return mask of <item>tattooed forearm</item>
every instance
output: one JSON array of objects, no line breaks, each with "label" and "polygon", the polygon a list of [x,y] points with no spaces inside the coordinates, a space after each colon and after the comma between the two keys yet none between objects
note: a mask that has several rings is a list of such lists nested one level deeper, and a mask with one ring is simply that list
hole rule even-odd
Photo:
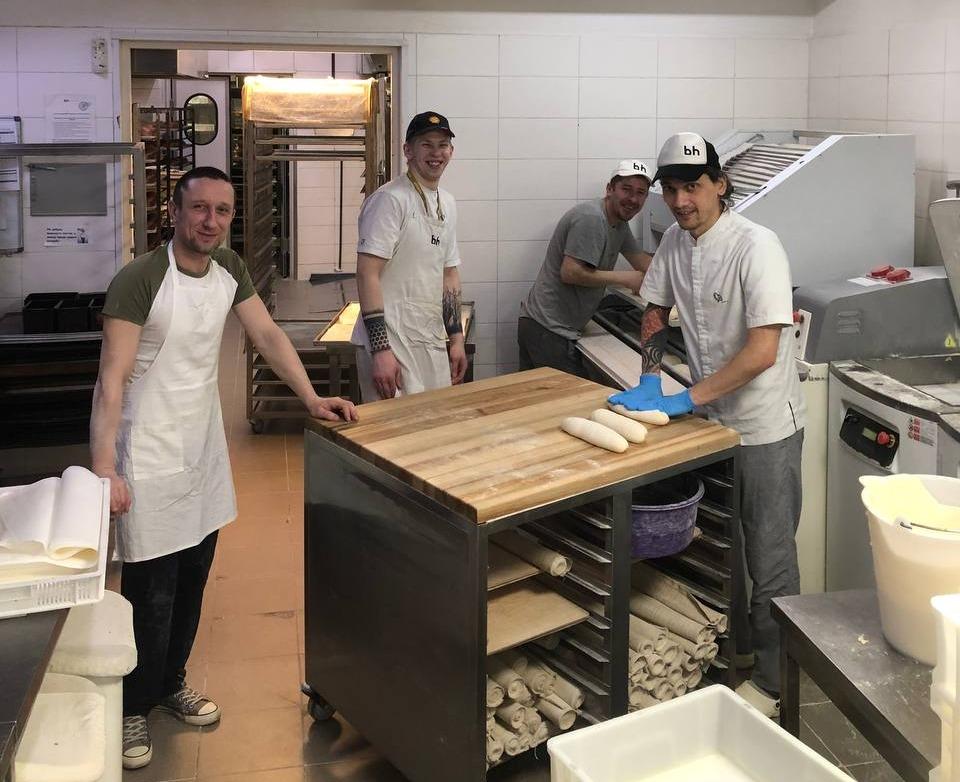
[{"label": "tattooed forearm", "polygon": [[449,337],[462,332],[461,313],[461,290],[458,288],[454,289],[444,288],[442,303],[442,310],[445,329]]},{"label": "tattooed forearm", "polygon": [[667,328],[670,308],[653,304],[649,304],[644,311],[641,322],[641,339],[642,373],[659,373],[667,340]]}]

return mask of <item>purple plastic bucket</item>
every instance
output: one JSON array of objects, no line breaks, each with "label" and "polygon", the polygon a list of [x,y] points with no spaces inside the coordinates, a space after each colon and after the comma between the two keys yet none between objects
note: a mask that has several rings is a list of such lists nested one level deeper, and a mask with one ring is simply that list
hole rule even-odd
[{"label": "purple plastic bucket", "polygon": [[[685,475],[678,480],[673,479],[636,490],[634,500],[640,499],[644,504],[632,504],[631,552],[634,558],[648,559],[672,555],[686,548],[693,539],[698,505],[704,493],[704,485],[697,476]],[[667,499],[665,503],[652,504],[654,500]],[[668,500],[675,497],[679,498],[672,502]]]}]

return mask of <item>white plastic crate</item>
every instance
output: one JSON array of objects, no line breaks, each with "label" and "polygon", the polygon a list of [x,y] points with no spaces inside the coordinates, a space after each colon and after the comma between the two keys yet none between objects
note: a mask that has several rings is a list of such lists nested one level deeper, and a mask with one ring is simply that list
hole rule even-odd
[{"label": "white plastic crate", "polygon": [[100,479],[102,490],[100,539],[96,571],[88,570],[75,574],[52,576],[37,579],[0,583],[0,619],[15,616],[70,607],[100,601],[103,596],[106,568],[110,511],[110,484],[108,479]]},{"label": "white plastic crate", "polygon": [[552,738],[548,742],[552,782],[687,782],[694,779],[712,782],[781,782],[788,776],[791,782],[825,782],[829,780],[850,780],[843,772],[767,718],[726,687],[714,685],[676,699],[589,727]]}]

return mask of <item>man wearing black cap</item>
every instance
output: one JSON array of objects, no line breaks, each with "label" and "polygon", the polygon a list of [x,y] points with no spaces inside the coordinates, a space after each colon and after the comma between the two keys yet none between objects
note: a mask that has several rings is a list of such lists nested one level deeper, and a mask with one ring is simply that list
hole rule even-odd
[{"label": "man wearing black cap", "polygon": [[460,260],[456,237],[456,206],[453,197],[439,187],[440,179],[453,154],[453,133],[447,119],[434,111],[417,114],[408,125],[403,149],[408,168],[406,173],[383,186],[365,200],[359,215],[357,282],[362,316],[354,331],[353,342],[365,348],[358,351],[358,369],[363,402],[392,398],[399,392],[410,394],[459,383],[463,380],[467,365],[460,315],[461,286],[458,268]]},{"label": "man wearing black cap", "polygon": [[[639,386],[609,399],[635,410],[660,409],[674,416],[698,410],[741,433],[741,514],[748,571],[753,583],[749,629],[756,661],[751,679],[739,686],[738,693],[771,717],[779,712],[779,632],[769,610],[772,597],[800,593],[795,535],[801,510],[801,454],[805,412],[793,356],[791,279],[788,259],[776,234],[727,208],[730,186],[713,145],[696,133],[680,133],[668,139],[660,152],[655,180],[661,180],[664,200],[678,222],[665,232],[639,293],[649,303],[642,320],[643,374]],[[676,304],[694,386],[680,393],[663,397],[658,375],[669,310]]]}]

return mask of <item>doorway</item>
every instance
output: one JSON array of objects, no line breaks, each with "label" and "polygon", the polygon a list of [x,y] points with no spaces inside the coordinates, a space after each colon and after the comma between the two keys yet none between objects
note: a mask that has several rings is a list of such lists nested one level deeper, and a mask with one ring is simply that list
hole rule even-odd
[{"label": "doorway", "polygon": [[[244,171],[241,97],[243,80],[252,75],[268,75],[282,78],[361,79],[384,74],[390,85],[400,51],[398,47],[370,46],[368,51],[346,50],[228,48],[195,48],[199,44],[129,42],[130,105],[164,105],[181,111],[193,124],[183,132],[194,142],[194,165],[213,165],[230,173],[237,197],[237,213],[228,242],[232,248],[243,254]],[[298,161],[275,164],[273,217],[276,246],[274,264],[280,277],[307,280],[316,275],[356,272],[356,221],[363,198],[364,161]],[[172,70],[168,73],[137,69],[137,53],[162,47]],[[394,164],[398,151],[390,146],[389,155]],[[394,101],[393,88],[388,88],[388,101]]]}]

